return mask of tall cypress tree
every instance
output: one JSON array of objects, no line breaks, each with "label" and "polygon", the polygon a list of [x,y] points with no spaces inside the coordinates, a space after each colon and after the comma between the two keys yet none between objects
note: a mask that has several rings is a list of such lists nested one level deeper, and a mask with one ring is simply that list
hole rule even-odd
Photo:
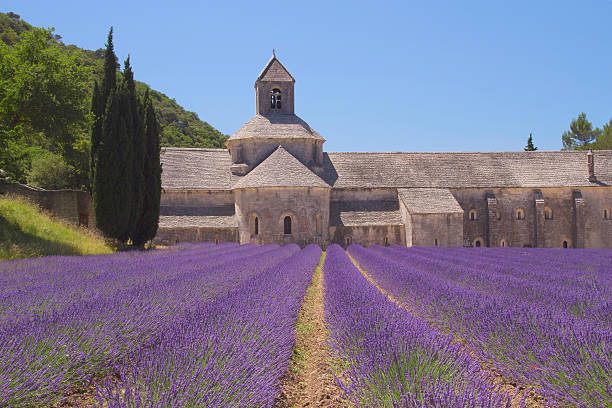
[{"label": "tall cypress tree", "polygon": [[134,241],[138,222],[142,215],[145,185],[144,168],[146,145],[145,145],[143,109],[142,104],[136,94],[134,78],[133,72],[130,65],[129,55],[124,64],[123,81],[123,87],[125,102],[128,106],[125,113],[129,113],[130,117],[125,119],[128,127],[128,137],[130,140],[130,154],[131,170],[130,175],[133,180],[125,181],[132,183],[132,199],[130,205],[129,237]]},{"label": "tall cypress tree", "polygon": [[128,128],[125,113],[126,104],[124,91],[121,86],[118,90],[111,89],[103,119],[100,143],[97,150],[94,164],[96,169],[93,186],[94,210],[97,227],[101,230],[104,235],[125,242],[129,231],[130,213],[129,209],[133,189],[130,182],[131,164],[129,160],[131,146],[126,143],[127,139]]},{"label": "tall cypress tree", "polygon": [[146,153],[144,161],[144,196],[142,213],[137,226],[136,232],[132,238],[134,245],[141,246],[148,241],[155,237],[158,227],[160,208],[161,186],[160,142],[159,131],[159,126],[151,100],[147,89],[144,99],[145,144],[146,148]]},{"label": "tall cypress tree", "polygon": [[109,30],[104,57],[104,62],[102,84],[101,89],[98,81],[95,81],[93,94],[92,98],[91,109],[93,116],[93,122],[91,136],[90,178],[91,180],[90,184],[93,192],[93,180],[95,176],[95,157],[99,144],[102,139],[103,116],[104,116],[106,109],[108,97],[116,87],[117,58],[114,52],[113,37],[113,27]]}]

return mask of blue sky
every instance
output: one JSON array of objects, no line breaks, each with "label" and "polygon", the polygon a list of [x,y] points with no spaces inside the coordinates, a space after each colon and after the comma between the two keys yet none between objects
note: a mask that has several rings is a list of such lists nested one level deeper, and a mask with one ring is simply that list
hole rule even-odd
[{"label": "blue sky", "polygon": [[114,26],[116,52],[122,62],[129,52],[136,79],[149,83],[226,134],[232,134],[254,114],[254,81],[275,48],[279,58],[296,79],[296,112],[326,139],[326,151],[507,151],[523,149],[530,131],[539,150],[560,150],[562,133],[581,111],[600,128],[612,115],[612,1],[564,1],[360,2],[320,1],[287,2],[274,1],[216,2],[179,1],[180,5],[153,1],[3,1],[3,11],[13,11],[35,26],[55,27],[65,42],[91,49],[103,48],[110,25]]}]

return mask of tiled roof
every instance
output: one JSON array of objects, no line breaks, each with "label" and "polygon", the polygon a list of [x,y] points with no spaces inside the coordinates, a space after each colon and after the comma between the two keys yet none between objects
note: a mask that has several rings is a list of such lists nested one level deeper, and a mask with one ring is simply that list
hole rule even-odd
[{"label": "tiled roof", "polygon": [[233,188],[236,189],[254,187],[330,187],[320,177],[315,174],[280,145],[276,150],[254,169],[236,183]]},{"label": "tiled roof", "polygon": [[462,208],[448,189],[426,188],[398,188],[398,197],[404,204],[410,214],[430,214],[453,213],[464,213]]},{"label": "tiled roof", "polygon": [[325,140],[304,121],[296,115],[292,114],[271,113],[264,115],[258,114],[245,123],[242,127],[231,136],[229,140],[245,139],[250,138],[283,139],[310,139]]},{"label": "tiled roof", "polygon": [[162,167],[162,188],[168,190],[176,189],[193,190],[229,190],[231,187],[230,172],[231,158],[229,152],[224,149],[171,148],[167,147],[162,149],[161,159]]},{"label": "tiled roof", "polygon": [[[561,151],[545,152],[530,152],[446,153],[325,153],[324,158],[325,171],[323,179],[335,188],[401,187],[440,188],[549,187],[575,187],[612,185],[612,151],[594,151],[596,183],[589,182],[585,151]],[[231,190],[232,179],[239,180],[230,173],[231,157],[226,149],[164,148],[161,157],[163,167],[162,178],[162,189],[203,190]],[[319,178],[304,166],[306,177],[314,176],[319,184]]]},{"label": "tiled roof", "polygon": [[295,82],[295,80],[292,76],[279,60],[273,55],[261,72],[256,81],[276,81],[283,82],[287,81],[291,82]]},{"label": "tiled roof", "polygon": [[330,226],[337,226],[396,225],[403,224],[400,213],[398,201],[370,201],[340,202],[332,201],[330,204]]},{"label": "tiled roof", "polygon": [[165,216],[233,216],[235,213],[235,205],[213,206],[204,207],[200,206],[172,206],[162,205],[160,208],[160,215]]},{"label": "tiled roof", "polygon": [[605,185],[612,185],[612,151],[594,151],[596,183],[588,182],[587,151],[557,151],[547,152],[537,151],[533,152],[440,153],[326,153],[324,160],[325,172],[323,179],[335,188],[404,187],[458,188],[527,187],[573,187]]},{"label": "tiled roof", "polygon": [[190,228],[194,227],[203,228],[236,228],[238,224],[235,216],[189,216],[173,215],[171,216],[160,216],[159,221],[159,228]]}]

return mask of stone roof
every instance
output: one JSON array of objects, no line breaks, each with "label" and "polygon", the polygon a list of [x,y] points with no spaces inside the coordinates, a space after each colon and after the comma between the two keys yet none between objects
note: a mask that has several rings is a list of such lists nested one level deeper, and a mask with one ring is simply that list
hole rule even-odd
[{"label": "stone roof", "polygon": [[165,216],[233,216],[235,213],[235,205],[209,206],[204,207],[200,206],[176,206],[160,205],[160,215]]},{"label": "stone roof", "polygon": [[273,55],[268,62],[261,72],[257,79],[257,81],[291,82],[295,82],[295,80],[292,76],[279,60]]},{"label": "stone roof", "polygon": [[231,158],[228,150],[224,149],[173,148],[167,147],[162,149],[161,159],[162,167],[162,189],[169,190],[179,189],[184,190],[229,190],[231,187],[231,174],[230,170],[231,162]]},{"label": "stone roof", "polygon": [[[324,153],[325,172],[322,179],[335,188],[369,188],[373,187],[468,188],[521,187],[532,188],[561,187],[579,187],[605,185],[612,185],[612,151],[594,151],[596,182],[589,182],[585,151],[559,151],[547,152],[530,152],[445,153]],[[169,190],[175,189],[190,190],[231,190],[232,180],[240,180],[230,173],[231,157],[226,149],[163,148],[161,158],[163,167],[162,178],[162,188]],[[315,177],[316,183],[320,183],[320,179],[304,166],[306,177]]]},{"label": "stone roof", "polygon": [[233,189],[268,187],[330,187],[320,177],[315,174],[280,145],[275,151],[256,167],[234,184]]},{"label": "stone roof", "polygon": [[335,188],[408,187],[448,188],[539,187],[572,187],[612,185],[612,151],[594,151],[596,182],[588,182],[587,151],[578,151],[524,152],[515,152],[439,153],[327,153],[324,157],[324,180]]},{"label": "stone roof", "polygon": [[325,140],[303,120],[294,114],[271,113],[264,115],[260,114],[256,115],[248,121],[228,139],[232,140],[253,138],[278,139],[308,139]]},{"label": "stone roof", "polygon": [[236,216],[199,216],[177,215],[172,215],[168,216],[160,216],[159,221],[159,228],[191,228],[195,227],[202,228],[235,228],[239,225],[235,217]]},{"label": "stone roof", "polygon": [[410,214],[431,214],[454,213],[464,213],[462,208],[448,189],[426,188],[398,188],[398,197],[404,204]]},{"label": "stone roof", "polygon": [[398,201],[372,201],[339,202],[333,200],[330,204],[330,226],[336,226],[398,225],[403,224],[399,209],[399,205]]}]

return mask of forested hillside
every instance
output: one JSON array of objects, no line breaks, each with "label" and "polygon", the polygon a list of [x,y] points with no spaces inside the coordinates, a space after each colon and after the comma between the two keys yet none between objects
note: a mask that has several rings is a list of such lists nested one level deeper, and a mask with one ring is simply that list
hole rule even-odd
[{"label": "forested hillside", "polygon": [[[73,45],[66,45],[54,31],[32,27],[16,13],[0,13],[0,169],[4,169],[12,179],[48,188],[87,188],[89,180],[89,151],[91,122],[90,105],[94,81],[101,76],[105,49],[85,50]],[[136,81],[137,93],[142,96],[148,88],[161,129],[161,145],[179,147],[223,147],[227,137],[207,123],[199,119],[196,113],[185,110],[173,99],[143,83]],[[49,178],[50,169],[60,177]],[[101,37],[100,46],[104,45]]]}]

